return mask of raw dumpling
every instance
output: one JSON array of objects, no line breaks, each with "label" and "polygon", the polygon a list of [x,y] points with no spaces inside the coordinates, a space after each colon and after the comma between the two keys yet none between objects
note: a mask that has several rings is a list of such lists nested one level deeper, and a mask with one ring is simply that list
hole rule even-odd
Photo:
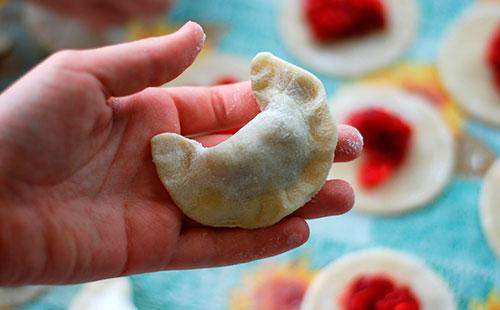
[{"label": "raw dumpling", "polygon": [[268,53],[260,53],[253,60],[251,66],[251,76],[253,92],[263,111],[228,140],[212,148],[205,148],[199,143],[176,134],[166,133],[155,136],[152,140],[152,153],[159,177],[180,209],[189,217],[204,225],[223,227],[257,228],[272,225],[301,207],[317,193],[324,183],[331,167],[337,139],[336,127],[328,109],[325,91],[321,82],[311,74]]}]

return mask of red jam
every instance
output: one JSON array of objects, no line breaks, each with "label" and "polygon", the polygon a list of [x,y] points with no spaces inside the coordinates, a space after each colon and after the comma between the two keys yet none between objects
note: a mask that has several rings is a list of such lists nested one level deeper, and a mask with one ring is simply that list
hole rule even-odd
[{"label": "red jam", "polygon": [[381,0],[303,0],[303,5],[304,15],[314,38],[319,42],[324,43],[332,43],[344,39],[354,37],[384,30],[387,24],[384,6]]},{"label": "red jam", "polygon": [[217,79],[213,84],[214,85],[224,85],[238,83],[239,81],[238,79],[232,76],[228,75],[224,76],[222,76]]},{"label": "red jam", "polygon": [[368,108],[352,113],[345,123],[355,126],[364,138],[364,149],[365,159],[361,166],[358,177],[360,183],[364,188],[371,189],[381,184],[388,179],[403,163],[407,157],[411,142],[412,128],[405,120],[392,113],[380,108]]},{"label": "red jam", "polygon": [[369,276],[362,276],[354,280],[349,286],[347,290],[342,297],[340,301],[344,310],[419,310],[420,306],[419,301],[409,287],[396,285],[391,279],[383,275],[371,275]]},{"label": "red jam", "polygon": [[276,277],[267,281],[254,292],[254,309],[273,310],[289,310],[300,309],[301,302],[307,288],[307,283],[299,279],[280,277]]},{"label": "red jam", "polygon": [[500,24],[496,30],[489,44],[486,55],[488,64],[492,70],[495,84],[499,93],[500,91]]}]

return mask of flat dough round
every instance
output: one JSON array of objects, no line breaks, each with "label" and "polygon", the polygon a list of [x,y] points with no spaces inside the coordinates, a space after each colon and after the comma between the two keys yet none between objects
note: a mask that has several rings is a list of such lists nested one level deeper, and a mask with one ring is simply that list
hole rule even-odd
[{"label": "flat dough round", "polygon": [[382,0],[389,16],[387,30],[383,33],[370,35],[333,44],[324,46],[317,44],[310,35],[307,25],[302,16],[302,0],[282,0],[280,22],[280,29],[286,44],[293,54],[306,64],[318,71],[327,74],[337,76],[358,76],[381,68],[393,62],[403,54],[411,45],[418,31],[419,7],[416,0]]},{"label": "flat dough round", "polygon": [[33,300],[43,293],[43,292],[49,288],[46,286],[21,286],[17,287],[0,287],[0,307],[17,306],[27,303]]},{"label": "flat dough round", "polygon": [[461,18],[453,27],[443,43],[438,58],[438,67],[445,86],[456,99],[458,104],[468,113],[479,120],[495,126],[500,126],[500,94],[495,87],[492,74],[485,59],[485,54],[494,31],[500,24],[500,4],[478,4]]},{"label": "flat dough round", "polygon": [[92,282],[84,285],[82,289],[77,295],[70,305],[68,310],[106,310],[110,309],[131,310],[137,309],[132,301],[132,287],[129,279],[124,277],[122,278],[116,278]]},{"label": "flat dough round", "polygon": [[45,48],[50,51],[56,51],[69,48],[74,49],[90,48],[113,44],[125,41],[127,38],[125,29],[117,28],[105,31],[93,30],[83,23],[74,18],[64,16],[38,5],[30,3],[25,4],[24,20],[27,26],[38,42]]},{"label": "flat dough round", "polygon": [[340,178],[349,181],[352,185],[356,194],[356,202],[354,208],[359,211],[381,215],[397,214],[421,207],[432,200],[440,194],[451,178],[455,164],[455,143],[451,133],[441,116],[426,99],[397,88],[384,86],[352,86],[340,91],[332,100],[331,110],[334,117],[339,123],[343,123],[347,117],[357,110],[372,107],[379,107],[394,113],[411,124],[413,131],[411,149],[405,162],[391,178],[376,188],[365,190],[358,182],[357,175],[363,156],[350,163],[335,164],[329,178]]},{"label": "flat dough round", "polygon": [[254,228],[269,226],[276,223],[308,202],[320,189],[326,180],[332,161],[337,139],[336,128],[329,111],[324,88],[320,81],[311,74],[268,53],[260,53],[253,60],[251,66],[251,76],[253,92],[263,111],[225,142],[211,148],[205,148],[199,143],[176,134],[164,133],[152,138],[152,153],[158,174],[173,200],[187,216],[204,225],[215,226]]},{"label": "flat dough round", "polygon": [[383,274],[388,276],[400,285],[408,286],[414,293],[420,302],[421,310],[453,310],[457,308],[454,298],[448,286],[441,277],[416,258],[407,254],[385,249],[374,249],[347,255],[333,262],[321,270],[308,289],[305,295],[301,310],[332,310],[341,309],[338,300],[351,282],[360,276],[368,274]]},{"label": "flat dough round", "polygon": [[241,81],[246,81],[250,79],[249,68],[251,61],[239,56],[214,52],[207,54],[203,54],[198,57],[193,65],[184,72],[176,79],[166,84],[166,86],[212,86],[216,81],[222,77],[229,76]]},{"label": "flat dough round", "polygon": [[500,160],[499,158],[488,171],[485,177],[480,196],[480,217],[484,233],[491,247],[499,258],[500,256]]}]

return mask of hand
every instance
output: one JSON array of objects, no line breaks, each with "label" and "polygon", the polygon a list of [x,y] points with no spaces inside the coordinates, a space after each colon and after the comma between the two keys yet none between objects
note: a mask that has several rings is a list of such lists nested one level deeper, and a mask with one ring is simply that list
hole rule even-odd
[{"label": "hand", "polygon": [[[260,112],[248,82],[218,87],[144,88],[161,85],[177,76],[192,63],[202,46],[205,37],[201,27],[194,23],[188,23],[175,34],[92,50],[60,52],[46,60],[0,95],[0,284],[53,283],[70,283],[158,270],[206,267],[240,263],[278,254],[301,245],[308,239],[308,227],[304,219],[344,213],[353,206],[353,193],[349,185],[342,181],[329,181],[311,202],[274,226],[256,230],[206,228],[187,219],[174,204],[158,178],[151,156],[150,140],[154,135],[165,132],[193,135],[242,126]],[[348,141],[361,140],[356,131],[349,126],[339,126],[340,138],[335,159],[345,161],[355,158],[361,150],[353,150]],[[227,135],[207,134],[196,139],[207,145],[214,145],[226,139]]]},{"label": "hand", "polygon": [[167,10],[171,2],[170,0],[31,0],[33,1],[64,14],[79,18],[92,25],[99,27],[106,27],[118,24],[123,24],[135,17],[156,15]]}]

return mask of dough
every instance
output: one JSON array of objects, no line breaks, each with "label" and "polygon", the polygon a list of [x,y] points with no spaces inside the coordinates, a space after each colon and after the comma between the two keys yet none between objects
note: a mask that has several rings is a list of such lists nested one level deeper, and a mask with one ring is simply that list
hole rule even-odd
[{"label": "dough", "polygon": [[485,55],[491,38],[495,29],[500,23],[500,3],[478,4],[465,14],[451,30],[444,41],[438,57],[438,67],[444,83],[447,89],[456,99],[458,104],[468,113],[479,120],[495,126],[500,126],[500,94],[495,87],[491,71],[485,59]]},{"label": "dough", "polygon": [[7,287],[0,287],[0,307],[14,306],[18,306],[29,302],[33,300],[43,293],[49,287],[39,285],[41,286],[29,286]]},{"label": "dough", "polygon": [[285,43],[293,54],[306,64],[318,71],[327,74],[337,76],[357,76],[383,67],[398,59],[409,47],[418,31],[419,8],[416,0],[383,0],[389,18],[387,28],[383,33],[364,36],[355,39],[324,46],[317,44],[311,36],[308,27],[302,16],[302,0],[282,0],[280,22],[280,27]]},{"label": "dough", "polygon": [[302,206],[316,194],[324,183],[330,169],[337,140],[336,127],[328,110],[325,91],[320,81],[311,74],[268,53],[260,53],[253,60],[251,66],[251,76],[253,92],[263,111],[228,140],[212,148],[205,148],[197,142],[172,133],[160,134],[152,138],[152,153],[159,177],[175,202],[187,216],[204,225],[249,228],[257,228],[272,225]]},{"label": "dough", "polygon": [[30,3],[25,3],[25,9],[24,20],[29,30],[43,47],[50,51],[54,51],[71,48],[90,48],[118,43],[126,41],[127,37],[125,29],[116,28],[104,31],[92,29],[88,26],[74,18],[62,15],[38,5]]},{"label": "dough", "polygon": [[498,159],[489,170],[486,175],[484,181],[480,196],[480,216],[483,230],[490,245],[496,254],[500,257],[500,159]]},{"label": "dough", "polygon": [[84,285],[82,289],[69,306],[69,310],[105,310],[109,309],[132,310],[137,309],[132,301],[132,289],[130,281],[128,278],[113,278],[89,283]]},{"label": "dough", "polygon": [[333,262],[320,271],[306,292],[301,309],[306,310],[334,310],[341,309],[337,302],[351,282],[362,275],[384,274],[388,276],[399,284],[407,286],[413,291],[420,302],[421,310],[453,310],[457,308],[454,298],[447,284],[442,280],[440,276],[427,267],[423,262],[407,254],[385,249],[373,249],[347,255]]},{"label": "dough", "polygon": [[210,53],[200,55],[195,61],[195,63],[184,72],[176,79],[166,84],[168,86],[211,86],[222,77],[233,77],[239,81],[246,81],[250,79],[250,75],[248,71],[250,60],[235,55],[212,52]]},{"label": "dough", "polygon": [[335,164],[329,178],[341,178],[351,183],[356,194],[355,210],[381,215],[396,214],[423,206],[440,194],[451,178],[455,164],[455,143],[451,133],[438,111],[422,97],[417,96],[398,88],[378,85],[364,85],[362,86],[352,86],[340,91],[332,100],[331,110],[334,117],[339,123],[343,123],[349,115],[359,109],[371,107],[379,107],[394,113],[403,118],[412,125],[413,131],[412,144],[408,156],[404,162],[390,179],[374,189],[366,190],[361,187],[357,179],[357,174],[363,155],[355,161],[349,163]]}]

